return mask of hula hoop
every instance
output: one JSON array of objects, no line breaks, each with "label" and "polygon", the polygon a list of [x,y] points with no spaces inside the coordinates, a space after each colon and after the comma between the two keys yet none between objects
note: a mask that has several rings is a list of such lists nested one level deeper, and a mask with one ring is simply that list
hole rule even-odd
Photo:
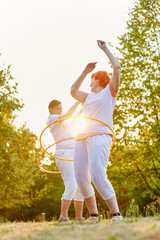
[{"label": "hula hoop", "polygon": [[[52,157],[53,157],[60,160],[67,161],[73,161],[73,159],[66,159],[58,157],[55,156],[48,152],[47,149],[52,146],[60,142],[71,139],[75,139],[72,137],[73,138],[68,138],[60,140],[61,141],[56,142],[47,148],[45,149],[42,144],[42,136],[43,134],[46,130],[48,128],[52,125],[57,122],[61,122],[68,119],[73,118],[78,118],[75,116],[71,116],[67,117],[61,118],[51,123],[46,127],[43,130],[40,135],[39,141],[40,143],[41,148],[43,149],[43,153],[45,152]],[[112,128],[102,121],[97,119],[85,116],[82,116],[81,118],[93,120],[101,123],[110,129],[113,135],[113,137],[111,147],[112,147],[115,141],[115,135],[113,130],[112,129]],[[41,154],[40,154],[41,156],[43,155]]]},{"label": "hula hoop", "polygon": [[[39,156],[37,160],[37,164],[40,169],[44,172],[48,173],[57,174],[62,173],[59,171],[49,171],[42,168],[41,168],[39,164],[41,156],[46,152],[45,150],[47,150],[51,147],[58,143],[63,141],[66,140],[74,139],[74,137],[70,137],[72,138],[67,138],[56,142],[52,144],[44,150],[43,150]],[[54,158],[57,158],[55,155]],[[48,152],[47,153],[48,155]]]},{"label": "hula hoop", "polygon": [[[52,173],[57,174],[62,173],[60,171],[56,171],[52,172],[54,171],[49,171],[42,168],[39,164],[39,162],[41,157],[45,152],[46,151],[42,151],[38,158],[37,163],[37,164],[41,171],[42,170],[44,172],[48,173]],[[46,150],[47,150],[55,144],[56,143],[53,144],[46,148]]]}]

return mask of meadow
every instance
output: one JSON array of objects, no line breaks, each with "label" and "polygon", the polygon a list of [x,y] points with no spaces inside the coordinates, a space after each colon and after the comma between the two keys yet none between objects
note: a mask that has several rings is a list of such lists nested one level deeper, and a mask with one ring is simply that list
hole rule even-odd
[{"label": "meadow", "polygon": [[126,218],[120,222],[113,222],[110,220],[102,220],[98,223],[92,224],[81,224],[74,221],[69,224],[60,224],[56,221],[48,222],[47,221],[41,222],[18,222],[8,223],[10,222],[0,224],[0,239],[3,240],[61,240],[70,240],[74,239],[81,240],[83,239],[88,240],[92,239],[93,240],[160,240],[160,215],[155,217],[135,218]]}]

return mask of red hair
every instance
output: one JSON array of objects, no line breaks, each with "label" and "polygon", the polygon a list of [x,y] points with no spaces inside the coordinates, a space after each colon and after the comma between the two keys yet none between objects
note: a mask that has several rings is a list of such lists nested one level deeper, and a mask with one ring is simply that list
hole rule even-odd
[{"label": "red hair", "polygon": [[110,80],[110,78],[107,72],[105,71],[99,71],[95,73],[91,76],[91,80],[93,78],[95,78],[95,80],[99,80],[99,85],[104,88],[109,84]]}]

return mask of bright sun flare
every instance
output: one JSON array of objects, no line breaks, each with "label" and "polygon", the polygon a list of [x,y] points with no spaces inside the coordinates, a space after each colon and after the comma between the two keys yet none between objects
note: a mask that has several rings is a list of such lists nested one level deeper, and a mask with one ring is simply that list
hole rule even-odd
[{"label": "bright sun flare", "polygon": [[86,122],[84,118],[78,117],[76,119],[75,117],[73,124],[73,128],[72,133],[74,137],[79,133],[79,132],[84,131],[84,130],[86,126]]}]

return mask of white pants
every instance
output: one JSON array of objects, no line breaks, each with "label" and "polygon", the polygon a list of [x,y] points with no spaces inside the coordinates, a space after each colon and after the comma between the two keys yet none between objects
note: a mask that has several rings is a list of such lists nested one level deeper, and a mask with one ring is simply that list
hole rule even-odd
[{"label": "white pants", "polygon": [[[62,178],[64,182],[65,188],[65,190],[63,194],[61,199],[70,200],[72,200],[74,197],[74,200],[79,201],[83,201],[83,198],[81,193],[78,188],[75,177],[73,161],[65,161],[57,159],[55,159],[55,161],[58,167],[61,172]],[[73,159],[73,149],[59,149],[55,151],[55,156],[67,159]]]},{"label": "white pants", "polygon": [[110,182],[107,178],[106,172],[110,153],[110,148],[112,140],[113,139],[109,136],[104,134],[105,135],[98,135],[86,138],[86,139],[78,141],[75,141],[74,154],[74,163],[75,175],[77,182],[79,188],[84,198],[88,198],[94,195],[94,189],[91,183],[91,180],[100,194],[103,198],[105,201],[111,198],[116,195],[115,194],[114,190]]}]

